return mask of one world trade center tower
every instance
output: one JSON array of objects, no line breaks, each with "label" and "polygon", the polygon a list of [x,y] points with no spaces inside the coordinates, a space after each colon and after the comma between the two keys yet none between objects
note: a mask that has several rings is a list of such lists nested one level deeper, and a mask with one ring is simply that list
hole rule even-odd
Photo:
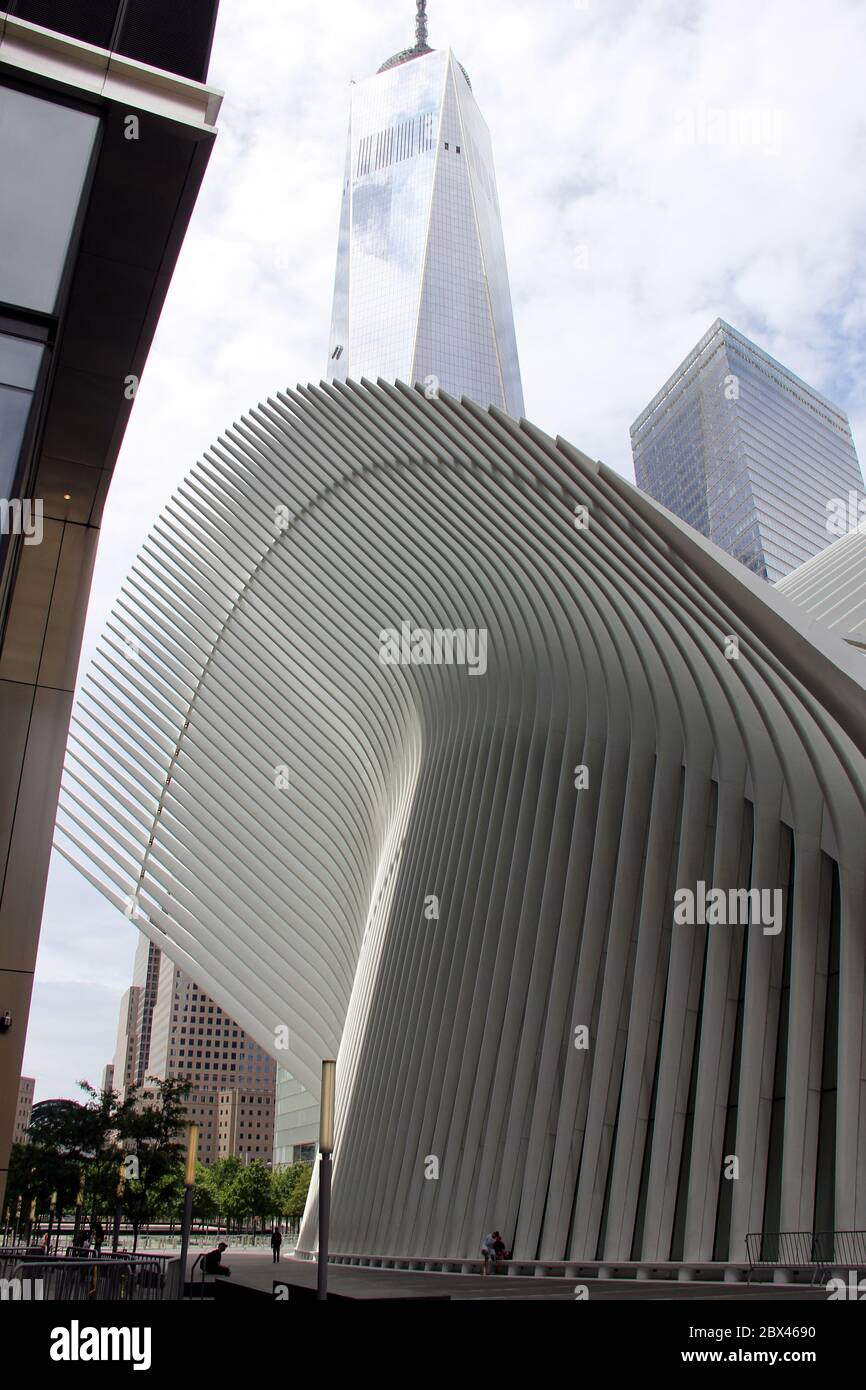
[{"label": "one world trade center tower", "polygon": [[467,395],[483,406],[496,405],[515,417],[523,415],[523,398],[490,134],[474,98],[469,78],[450,49],[435,51],[427,44],[426,0],[419,0],[415,46],[390,58],[374,77],[353,85],[328,364],[328,379],[431,381],[454,396]]}]

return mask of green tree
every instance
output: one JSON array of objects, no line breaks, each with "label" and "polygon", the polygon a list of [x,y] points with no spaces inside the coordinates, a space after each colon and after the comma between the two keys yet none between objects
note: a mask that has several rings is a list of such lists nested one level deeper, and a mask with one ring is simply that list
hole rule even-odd
[{"label": "green tree", "polygon": [[[210,1169],[202,1164],[196,1163],[196,1178],[193,1194],[192,1214],[193,1220],[203,1222],[212,1222],[218,1214],[218,1203],[210,1179]],[[182,1211],[183,1197],[183,1191],[181,1190],[179,1205]]]},{"label": "green tree", "polygon": [[48,1212],[52,1194],[57,1191],[57,1212],[74,1201],[78,1183],[78,1170],[72,1158],[48,1145],[27,1143],[14,1145],[11,1152],[6,1192],[6,1210],[13,1220],[20,1201],[22,1224],[27,1222],[32,1203],[35,1202],[37,1216]]},{"label": "green tree", "polygon": [[310,1184],[310,1174],[314,1168],[308,1163],[288,1163],[285,1168],[278,1169],[271,1182],[274,1187],[274,1208],[278,1215],[293,1219],[302,1214]]},{"label": "green tree", "polygon": [[250,1219],[263,1221],[273,1215],[273,1196],[270,1172],[261,1161],[255,1160],[249,1164],[242,1166],[230,1184],[225,1198],[225,1208],[229,1215],[238,1220]]},{"label": "green tree", "polygon": [[192,1212],[194,1220],[210,1224],[218,1217],[218,1207],[210,1190],[197,1182],[193,1194],[193,1207]]},{"label": "green tree", "polygon": [[131,1100],[121,1101],[118,1093],[112,1090],[99,1091],[86,1081],[80,1081],[79,1086],[88,1099],[78,1108],[78,1116],[73,1122],[73,1135],[74,1150],[81,1159],[81,1169],[85,1177],[85,1201],[92,1222],[99,1214],[114,1213],[121,1155],[118,1150],[118,1134],[132,1105]]},{"label": "green tree", "polygon": [[84,1104],[68,1098],[54,1102],[35,1117],[29,1127],[27,1144],[19,1146],[11,1161],[6,1206],[13,1213],[20,1197],[22,1214],[29,1213],[31,1202],[35,1200],[37,1213],[48,1212],[52,1192],[57,1192],[57,1218],[74,1203],[83,1174],[92,1215],[108,1208],[116,1185],[116,1128],[122,1109],[117,1093],[110,1091],[99,1092],[86,1082],[79,1082],[87,1098]]},{"label": "green tree", "polygon": [[276,1171],[273,1175],[272,1181],[275,1213],[282,1217],[293,1220],[298,1219],[303,1213],[312,1172],[312,1164],[297,1162]]},{"label": "green tree", "polygon": [[227,1198],[230,1187],[242,1167],[240,1160],[237,1156],[231,1156],[215,1161],[203,1174],[201,1180],[202,1186],[207,1188],[216,1205],[218,1220],[222,1220],[223,1215],[228,1213]]},{"label": "green tree", "polygon": [[152,1188],[149,1202],[150,1212],[147,1219],[163,1221],[177,1219],[182,1211],[184,1198],[184,1174],[182,1166],[178,1165],[162,1178],[155,1181]]},{"label": "green tree", "polygon": [[186,1125],[186,1100],[190,1084],[172,1079],[148,1078],[148,1085],[155,1091],[151,1100],[132,1095],[119,1118],[117,1135],[124,1154],[133,1156],[137,1161],[137,1176],[126,1180],[123,1195],[123,1206],[132,1225],[135,1252],[142,1224],[152,1220],[171,1200],[171,1193],[182,1174],[185,1152],[182,1133]]},{"label": "green tree", "polygon": [[289,1203],[286,1215],[292,1219],[299,1220],[303,1215],[313,1171],[313,1165],[309,1163],[300,1163],[292,1166],[300,1170],[297,1175],[291,1191]]},{"label": "green tree", "polygon": [[297,1175],[296,1171],[299,1165],[291,1164],[274,1171],[272,1175],[272,1186],[274,1214],[279,1217],[287,1217],[291,1194]]}]

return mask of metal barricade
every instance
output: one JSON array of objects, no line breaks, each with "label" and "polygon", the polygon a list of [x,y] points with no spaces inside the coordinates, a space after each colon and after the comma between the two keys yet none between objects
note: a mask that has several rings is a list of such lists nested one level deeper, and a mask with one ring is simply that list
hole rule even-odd
[{"label": "metal barricade", "polygon": [[817,1233],[815,1237],[821,1256],[821,1263],[825,1266],[836,1266],[857,1269],[866,1267],[866,1231],[842,1230],[838,1231]]},{"label": "metal barricade", "polygon": [[815,1235],[810,1232],[760,1232],[747,1234],[746,1240],[749,1262],[753,1267],[772,1266],[807,1266],[815,1263],[816,1254]]},{"label": "metal barricade", "polygon": [[12,1278],[17,1267],[32,1256],[34,1258],[40,1253],[35,1246],[31,1253],[31,1248],[26,1246],[10,1246],[8,1247],[0,1247],[0,1281],[7,1281]]},{"label": "metal barricade", "polygon": [[746,1237],[747,1256],[749,1261],[749,1283],[755,1269],[794,1268],[812,1269],[812,1285],[833,1266],[854,1269],[866,1267],[866,1231],[848,1231],[826,1232],[765,1232],[749,1233]]},{"label": "metal barricade", "polygon": [[20,1261],[12,1271],[12,1280],[31,1282],[40,1289],[39,1297],[47,1301],[155,1301],[164,1298],[165,1280],[165,1261],[150,1257],[116,1259],[107,1255],[96,1258],[80,1259],[65,1257],[41,1260],[37,1259]]}]

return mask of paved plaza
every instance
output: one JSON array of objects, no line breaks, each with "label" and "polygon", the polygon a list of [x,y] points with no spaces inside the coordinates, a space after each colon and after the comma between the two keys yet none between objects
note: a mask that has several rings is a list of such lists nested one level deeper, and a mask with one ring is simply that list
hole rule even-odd
[{"label": "paved plaza", "polygon": [[[529,1300],[574,1301],[578,1280],[510,1276],[501,1273],[490,1277],[449,1273],[410,1272],[331,1265],[329,1272],[329,1295],[356,1300],[368,1299]],[[824,1289],[805,1286],[662,1280],[654,1281],[620,1280],[587,1281],[589,1301],[632,1300],[674,1301],[697,1300],[729,1302],[733,1300],[826,1301]],[[313,1262],[284,1258],[275,1266],[268,1252],[227,1250],[225,1257],[232,1278],[220,1282],[235,1289],[272,1296],[275,1281],[290,1285],[289,1302],[295,1289],[302,1298],[303,1291],[316,1292],[317,1268]]]}]

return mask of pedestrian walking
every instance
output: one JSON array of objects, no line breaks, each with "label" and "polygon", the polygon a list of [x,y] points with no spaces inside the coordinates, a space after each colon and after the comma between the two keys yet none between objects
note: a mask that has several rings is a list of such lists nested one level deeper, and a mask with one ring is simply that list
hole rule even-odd
[{"label": "pedestrian walking", "polygon": [[274,1226],[271,1236],[271,1245],[274,1264],[280,1262],[280,1253],[282,1241],[282,1234],[280,1226],[278,1224]]}]

